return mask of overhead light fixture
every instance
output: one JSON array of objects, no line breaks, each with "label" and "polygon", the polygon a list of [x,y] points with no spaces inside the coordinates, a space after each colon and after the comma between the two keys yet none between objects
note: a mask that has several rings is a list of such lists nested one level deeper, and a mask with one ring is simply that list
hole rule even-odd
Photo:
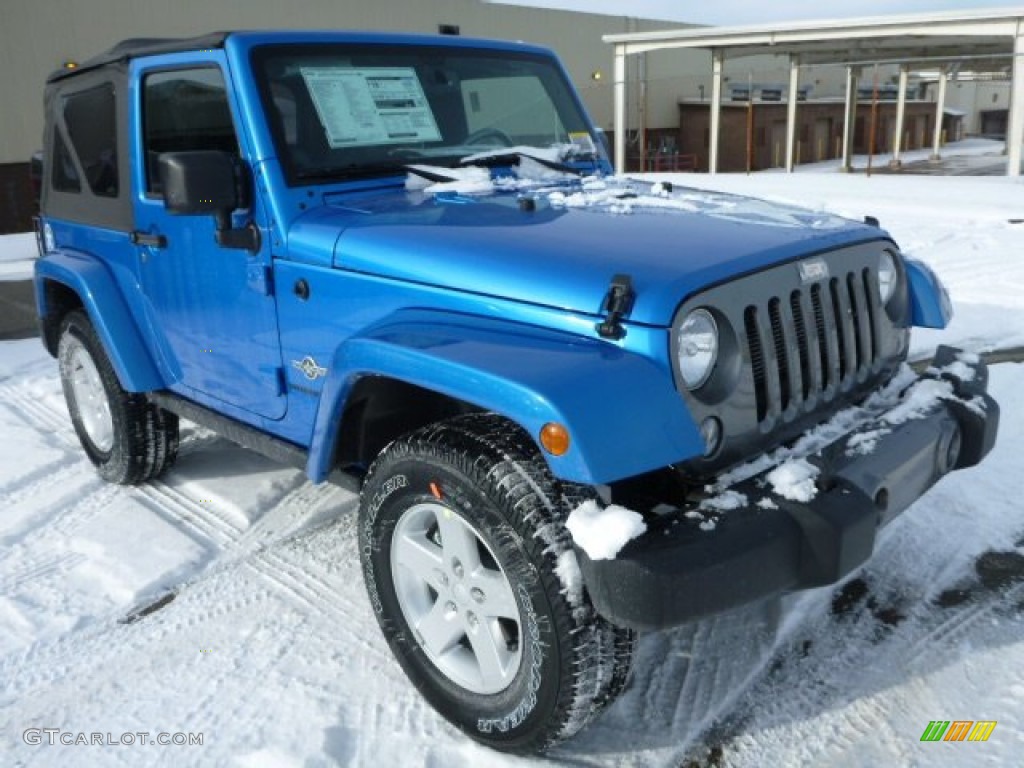
[{"label": "overhead light fixture", "polygon": [[603,78],[603,73],[599,70],[594,70],[591,75],[592,80],[599,81]]},{"label": "overhead light fixture", "polygon": [[76,69],[79,65],[77,61],[71,60],[66,60],[62,62],[61,68],[69,70]]}]

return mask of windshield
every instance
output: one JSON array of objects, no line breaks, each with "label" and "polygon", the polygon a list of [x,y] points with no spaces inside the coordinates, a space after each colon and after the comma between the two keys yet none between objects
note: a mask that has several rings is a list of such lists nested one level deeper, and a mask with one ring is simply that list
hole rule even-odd
[{"label": "windshield", "polygon": [[561,148],[561,157],[593,158],[596,149],[586,120],[560,70],[550,58],[515,52],[441,47],[329,44],[294,46],[266,46],[254,51],[254,65],[277,149],[290,185],[370,177],[400,173],[410,162],[452,167],[467,156],[514,147],[518,150]]}]

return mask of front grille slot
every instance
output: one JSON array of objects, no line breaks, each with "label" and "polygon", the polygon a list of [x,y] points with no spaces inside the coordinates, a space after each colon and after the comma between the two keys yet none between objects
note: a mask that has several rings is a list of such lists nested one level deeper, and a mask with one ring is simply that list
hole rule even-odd
[{"label": "front grille slot", "polygon": [[812,384],[811,380],[810,343],[807,334],[806,324],[800,291],[793,291],[790,296],[790,308],[794,319],[802,385],[801,392],[802,397],[805,401],[810,393]]},{"label": "front grille slot", "polygon": [[745,329],[748,340],[748,346],[751,363],[751,368],[756,392],[757,418],[759,422],[763,421],[767,413],[767,399],[764,358],[760,340],[756,307],[750,306],[744,312]]},{"label": "front grille slot", "polygon": [[849,372],[848,361],[849,348],[852,334],[847,333],[847,324],[844,319],[848,313],[844,294],[840,292],[838,278],[832,278],[829,282],[829,291],[832,302],[832,307],[838,342],[837,352],[838,356],[839,380],[845,379]]},{"label": "front grille slot", "polygon": [[863,381],[878,358],[878,328],[880,307],[871,271],[864,269],[812,285],[809,290],[799,289],[791,292],[787,301],[778,297],[770,297],[764,305],[748,305],[744,312],[746,343],[751,363],[758,422],[773,421],[780,414],[813,406],[822,398],[831,399],[840,388],[848,389],[857,378]]},{"label": "front grille slot", "polygon": [[769,314],[780,386],[780,409],[784,410],[789,406],[790,400],[791,384],[789,376],[787,348],[780,308],[780,301],[776,297],[769,301]]}]

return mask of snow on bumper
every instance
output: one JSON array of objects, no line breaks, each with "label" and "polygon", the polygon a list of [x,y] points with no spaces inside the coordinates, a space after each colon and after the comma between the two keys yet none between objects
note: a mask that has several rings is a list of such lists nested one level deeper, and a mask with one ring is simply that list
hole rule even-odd
[{"label": "snow on bumper", "polygon": [[649,521],[647,531],[627,543],[614,559],[593,560],[577,546],[582,575],[597,610],[613,623],[638,628],[661,628],[720,612],[778,593],[829,584],[842,578],[870,558],[878,529],[894,519],[948,472],[977,464],[994,446],[999,420],[999,406],[987,395],[988,371],[983,362],[949,347],[939,347],[931,368],[919,379],[901,383],[899,397],[883,412],[813,452],[790,460],[815,467],[814,493],[794,493],[778,484],[777,466],[764,466],[759,473],[740,478],[728,488],[729,505],[704,504],[694,510]]}]

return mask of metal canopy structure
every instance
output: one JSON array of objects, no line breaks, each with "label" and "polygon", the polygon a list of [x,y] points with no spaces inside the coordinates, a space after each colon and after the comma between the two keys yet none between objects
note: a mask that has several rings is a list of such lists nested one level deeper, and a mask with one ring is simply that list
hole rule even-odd
[{"label": "metal canopy structure", "polygon": [[[940,73],[932,155],[939,156],[947,77],[951,66],[968,64],[973,68],[1011,67],[1012,79],[1007,138],[1007,175],[1020,176],[1024,127],[1024,8],[801,22],[791,24],[701,28],[607,35],[602,40],[614,46],[615,132],[615,165],[622,170],[625,166],[626,134],[626,57],[670,49],[703,49],[711,52],[712,66],[709,172],[717,173],[724,60],[764,54],[789,56],[789,76],[786,151],[786,171],[793,171],[799,77],[801,67],[826,64],[847,66],[846,101],[843,140],[843,169],[851,169],[858,82],[862,66],[873,63],[898,64],[900,68],[896,137],[901,137],[908,74],[912,65],[938,66]],[[895,160],[899,160],[900,140],[895,141]]]}]

